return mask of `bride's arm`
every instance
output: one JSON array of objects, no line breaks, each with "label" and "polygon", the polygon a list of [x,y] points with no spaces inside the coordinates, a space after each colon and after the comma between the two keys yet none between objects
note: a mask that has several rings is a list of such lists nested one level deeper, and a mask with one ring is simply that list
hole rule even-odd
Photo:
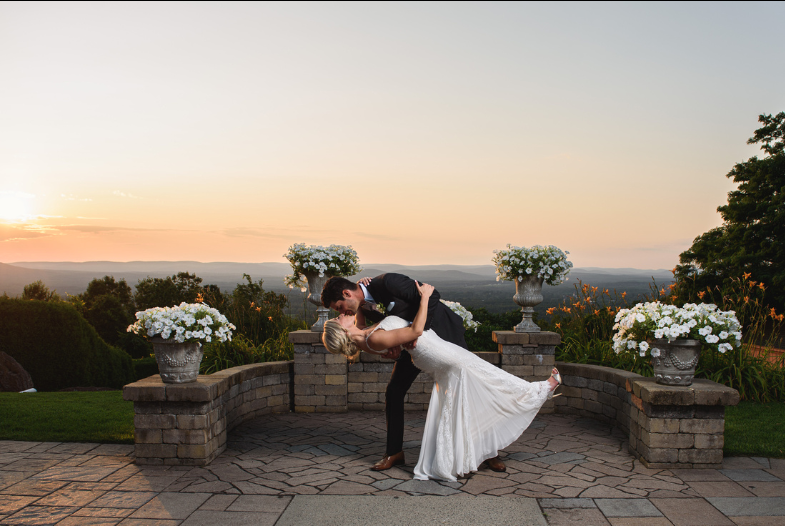
[{"label": "bride's arm", "polygon": [[388,349],[392,347],[410,342],[420,337],[423,333],[428,311],[428,300],[434,290],[433,286],[426,284],[417,284],[417,288],[421,295],[419,308],[417,313],[411,326],[393,330],[382,330],[374,332],[368,339],[368,344],[376,348]]}]

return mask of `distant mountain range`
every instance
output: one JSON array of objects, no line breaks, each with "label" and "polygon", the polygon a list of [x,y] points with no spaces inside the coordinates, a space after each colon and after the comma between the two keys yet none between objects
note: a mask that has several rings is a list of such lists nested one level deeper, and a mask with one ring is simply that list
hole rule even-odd
[{"label": "distant mountain range", "polygon": [[[203,284],[215,284],[225,291],[231,291],[242,278],[243,273],[250,275],[254,281],[263,278],[265,290],[290,293],[282,278],[292,271],[288,263],[258,263],[171,261],[137,261],[127,262],[93,261],[89,262],[17,262],[8,264],[0,263],[0,293],[5,292],[11,296],[20,295],[25,285],[40,279],[50,288],[62,293],[75,294],[83,292],[92,279],[110,275],[118,280],[125,279],[132,288],[141,279],[148,277],[164,277],[185,271],[195,274],[203,279]],[[361,276],[373,276],[386,272],[395,272],[405,274],[436,286],[443,298],[453,300],[472,307],[485,307],[492,312],[501,312],[517,308],[510,297],[514,294],[514,284],[510,282],[496,282],[494,265],[424,265],[410,266],[391,264],[370,264],[361,272]],[[660,269],[648,270],[625,268],[606,268],[587,267],[572,269],[568,282],[556,287],[544,287],[543,294],[545,298],[539,310],[553,306],[574,292],[573,285],[579,281],[603,288],[627,292],[630,298],[639,297],[648,292],[653,282],[660,286],[672,282],[672,271]]]}]

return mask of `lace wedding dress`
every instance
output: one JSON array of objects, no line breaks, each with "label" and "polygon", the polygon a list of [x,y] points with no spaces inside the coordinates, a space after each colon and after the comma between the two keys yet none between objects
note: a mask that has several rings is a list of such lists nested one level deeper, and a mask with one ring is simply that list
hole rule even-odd
[{"label": "lace wedding dress", "polygon": [[[427,330],[418,340],[417,346],[410,353],[414,363],[419,369],[432,375],[434,384],[426,419],[419,460],[414,471],[414,478],[419,480],[436,479],[455,482],[456,477],[476,470],[483,461],[496,455],[515,440],[526,430],[547,398],[551,388],[547,381],[531,383],[510,374],[458,346],[443,340],[432,330]],[[409,322],[394,316],[386,317],[374,330],[392,330],[408,326]]]}]

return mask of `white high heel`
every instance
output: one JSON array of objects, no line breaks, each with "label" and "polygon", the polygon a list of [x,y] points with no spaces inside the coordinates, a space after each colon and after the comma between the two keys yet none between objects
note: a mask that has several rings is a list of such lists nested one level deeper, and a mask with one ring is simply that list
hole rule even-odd
[{"label": "white high heel", "polygon": [[562,393],[554,394],[556,389],[563,384],[563,382],[560,374],[556,368],[553,369],[557,372],[551,374],[551,378],[555,378],[553,379],[558,383],[548,394],[547,400],[549,400],[562,395]]}]

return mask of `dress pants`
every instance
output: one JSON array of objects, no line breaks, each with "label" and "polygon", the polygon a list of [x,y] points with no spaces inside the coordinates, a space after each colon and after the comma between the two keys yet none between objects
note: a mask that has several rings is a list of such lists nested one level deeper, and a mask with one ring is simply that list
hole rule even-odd
[{"label": "dress pants", "polygon": [[385,408],[387,428],[387,442],[386,457],[402,452],[404,429],[404,399],[407,392],[420,371],[413,363],[411,356],[408,351],[402,350],[399,358],[395,363],[391,378],[387,386]]}]

